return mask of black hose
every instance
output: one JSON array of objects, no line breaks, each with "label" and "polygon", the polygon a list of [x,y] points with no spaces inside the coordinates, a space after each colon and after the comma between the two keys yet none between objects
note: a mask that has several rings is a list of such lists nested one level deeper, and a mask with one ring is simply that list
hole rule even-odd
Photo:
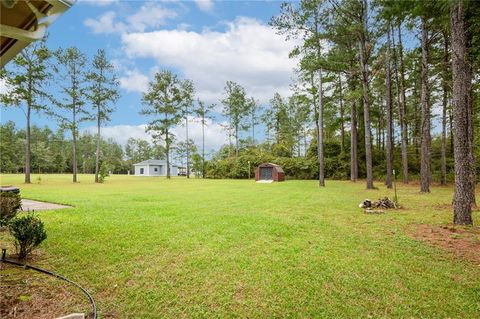
[{"label": "black hose", "polygon": [[4,256],[2,253],[2,259],[1,257],[0,261],[3,262],[14,265],[23,267],[27,269],[31,269],[45,274],[50,275],[63,280],[78,287],[88,298],[92,305],[92,309],[93,319],[97,319],[96,308],[96,304],[93,298],[88,292],[88,291],[81,286],[77,283],[63,276],[47,270],[42,269],[38,267],[26,264],[25,264],[4,258]]}]

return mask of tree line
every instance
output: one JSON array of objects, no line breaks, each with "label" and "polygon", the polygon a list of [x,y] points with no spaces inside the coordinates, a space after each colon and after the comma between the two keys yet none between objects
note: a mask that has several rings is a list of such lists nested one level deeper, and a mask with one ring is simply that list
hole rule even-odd
[{"label": "tree line", "polygon": [[[43,127],[32,125],[30,131],[30,171],[35,174],[56,173],[69,173],[73,171],[73,139],[65,134],[66,129],[59,128],[55,131],[47,126]],[[101,165],[106,171],[115,174],[127,174],[132,172],[133,164],[152,158],[165,158],[164,145],[153,144],[146,140],[135,138],[129,138],[124,147],[111,138],[107,139],[101,138],[99,147],[101,156]],[[11,121],[0,124],[0,173],[25,173],[25,152],[26,132],[25,128],[21,128]],[[94,174],[96,170],[97,135],[86,131],[80,133],[76,141],[76,152],[77,172],[83,174]],[[202,168],[201,155],[190,139],[190,147],[192,167],[197,174],[201,174]],[[177,163],[185,165],[185,152],[184,142],[180,142],[174,147],[172,157]]]},{"label": "tree line", "polygon": [[[435,178],[442,184],[453,179],[455,184],[454,207],[454,222],[462,224],[472,224],[471,208],[475,203],[475,180],[480,167],[478,163],[480,135],[475,133],[480,125],[478,72],[479,68],[479,47],[480,2],[457,0],[448,1],[335,0],[306,0],[281,4],[280,13],[271,19],[270,26],[296,45],[289,55],[299,61],[292,96],[273,95],[268,105],[262,105],[239,83],[228,81],[225,86],[219,109],[213,104],[207,105],[195,97],[194,83],[166,70],[155,73],[142,97],[142,108],[139,113],[148,120],[147,130],[153,138],[153,144],[130,140],[124,153],[138,152],[144,155],[134,157],[139,160],[152,155],[166,157],[168,177],[172,152],[186,163],[188,177],[193,170],[204,177],[247,177],[251,172],[250,165],[264,161],[275,161],[286,166],[287,175],[297,178],[317,178],[321,187],[326,186],[325,177],[348,178],[353,181],[365,177],[367,189],[375,188],[374,180],[384,180],[388,188],[392,187],[394,171],[398,172],[403,183],[408,184],[412,178],[420,178],[420,192],[428,193]],[[85,82],[77,80],[86,62],[75,49],[55,51],[57,62],[53,70],[62,74],[63,99],[57,98],[53,105],[70,111],[69,117],[57,115],[63,128],[71,130],[72,139],[72,171],[76,172],[76,143],[79,122],[88,119],[86,104],[96,111],[97,125],[97,146],[101,144],[100,127],[107,119],[118,93],[114,73],[103,82],[93,76],[85,77]],[[9,83],[20,88],[6,101],[17,106],[22,100],[27,106],[26,155],[29,151],[29,110],[42,110],[45,106],[38,103],[49,75],[48,68],[29,62],[24,53],[13,63],[18,70],[30,66],[35,73],[31,82],[24,80],[27,73],[7,76]],[[228,143],[207,161],[205,153],[205,127],[214,113],[222,113]],[[201,119],[203,135],[200,155],[189,135],[189,124],[193,118]],[[180,123],[185,127],[186,141],[177,141],[172,129]],[[40,65],[49,57],[41,43],[34,58]],[[436,132],[431,124],[436,118],[442,129]],[[83,88],[91,94],[81,94],[82,83],[102,83],[87,85]],[[265,129],[263,140],[257,138],[259,128]],[[440,115],[434,115],[435,108],[440,109]],[[101,87],[104,94],[95,94]]]},{"label": "tree line", "polygon": [[[447,171],[447,131],[450,136],[450,157],[453,157],[455,186],[454,205],[454,223],[472,224],[471,207],[475,205],[476,162],[474,150],[478,143],[478,134],[473,134],[479,125],[478,108],[478,85],[475,81],[479,68],[479,43],[480,3],[476,1],[454,0],[450,1],[352,0],[316,0],[282,4],[280,14],[271,20],[271,25],[288,39],[296,39],[298,44],[290,55],[300,59],[299,72],[303,77],[301,85],[308,91],[314,108],[315,136],[317,141],[318,177],[320,186],[325,186],[325,138],[334,132],[328,132],[329,121],[340,119],[339,134],[343,144],[346,133],[345,124],[350,125],[350,179],[355,182],[359,176],[359,165],[364,166],[367,188],[374,189],[374,148],[384,151],[386,184],[391,189],[395,154],[400,152],[402,180],[406,185],[409,181],[411,149],[420,160],[420,192],[429,192],[432,179],[432,107],[441,103],[441,132],[440,183],[445,184]],[[402,36],[407,30],[417,35],[419,44],[406,47]],[[329,118],[328,99],[334,99],[335,114]]]},{"label": "tree line", "polygon": [[[110,115],[113,111],[113,105],[119,97],[118,82],[113,65],[107,58],[104,50],[98,50],[91,61],[76,46],[65,49],[49,50],[45,44],[45,39],[30,45],[13,59],[12,66],[1,70],[0,76],[7,86],[7,92],[0,95],[2,106],[22,108],[26,121],[24,135],[25,142],[24,163],[25,183],[31,183],[31,151],[32,117],[39,113],[43,113],[57,120],[62,133],[66,130],[71,134],[71,170],[73,174],[73,182],[77,182],[79,124],[88,121],[96,121],[97,125],[95,160],[95,182],[100,182],[100,160],[101,126],[110,120]],[[11,125],[1,126],[3,130]]]}]

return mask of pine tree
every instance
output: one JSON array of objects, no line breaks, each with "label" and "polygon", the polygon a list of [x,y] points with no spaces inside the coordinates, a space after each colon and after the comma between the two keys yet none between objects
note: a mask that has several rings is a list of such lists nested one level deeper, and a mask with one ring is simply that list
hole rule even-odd
[{"label": "pine tree", "polygon": [[197,108],[194,109],[194,112],[200,119],[202,127],[202,177],[205,178],[205,169],[206,171],[205,162],[206,164],[205,157],[205,128],[207,124],[207,120],[211,119],[211,115],[210,114],[213,109],[214,109],[215,105],[215,104],[208,105],[208,106],[203,102],[199,100],[198,100],[197,104]]},{"label": "pine tree", "polygon": [[420,173],[421,181],[421,192],[430,192],[431,166],[431,125],[429,80],[429,44],[427,20],[427,16],[423,15],[421,17],[421,39],[422,57],[421,80],[421,93],[422,115],[422,123],[421,128],[422,132],[421,147],[421,169]]},{"label": "pine tree", "polygon": [[[72,47],[65,49],[60,49],[55,52],[57,63],[54,67],[58,80],[58,84],[64,97],[54,99],[54,103],[59,109],[49,113],[58,119],[61,127],[65,128],[71,131],[72,137],[72,164],[73,182],[77,183],[77,141],[79,133],[79,123],[92,119],[91,115],[85,107],[86,75],[87,58],[77,47]],[[65,115],[68,111],[71,115]]]},{"label": "pine tree", "polygon": [[387,24],[387,38],[385,60],[385,75],[386,93],[385,97],[386,103],[387,127],[386,160],[387,173],[386,174],[386,182],[387,188],[392,188],[393,174],[393,114],[392,99],[391,76],[390,53],[390,41],[391,27],[389,21]]},{"label": "pine tree", "polygon": [[51,75],[47,64],[51,56],[51,52],[46,48],[44,40],[31,44],[13,59],[13,68],[6,67],[0,75],[5,81],[8,90],[5,94],[0,94],[0,99],[3,105],[18,107],[26,106],[24,112],[26,119],[25,160],[24,172],[25,174],[25,183],[31,183],[30,172],[31,174],[31,126],[32,112],[48,111],[48,108],[44,101],[48,95],[44,91],[48,86]]},{"label": "pine tree", "polygon": [[98,50],[96,54],[93,58],[91,71],[87,73],[87,79],[90,83],[86,91],[87,98],[96,112],[97,132],[97,136],[95,160],[95,182],[99,184],[100,156],[101,130],[101,124],[110,121],[110,115],[113,111],[113,107],[110,106],[111,103],[115,103],[119,97],[119,92],[118,87],[119,83],[117,79],[116,79],[114,66],[108,61],[104,50]]},{"label": "pine tree", "polygon": [[[244,122],[248,114],[248,104],[246,98],[246,94],[245,90],[242,86],[235,82],[231,81],[227,81],[225,88],[225,98],[221,101],[224,106],[223,113],[229,120],[229,129],[233,129],[233,136],[235,139],[235,157],[236,155],[238,158],[240,137],[240,132],[245,126]],[[229,132],[229,138],[231,135]]]},{"label": "pine tree", "polygon": [[452,48],[453,97],[455,130],[454,133],[455,182],[454,203],[454,223],[471,225],[473,224],[472,213],[472,202],[470,194],[472,191],[471,179],[472,175],[471,150],[472,145],[470,139],[471,121],[469,107],[469,98],[471,87],[470,68],[467,47],[466,24],[464,1],[460,0],[451,3],[450,13]]},{"label": "pine tree", "polygon": [[192,92],[189,87],[189,80],[180,80],[176,75],[169,71],[162,71],[156,73],[153,80],[149,82],[147,91],[143,93],[142,101],[145,107],[139,113],[150,118],[150,121],[147,126],[146,131],[152,133],[152,137],[158,141],[162,140],[165,145],[165,149],[167,169],[167,178],[171,178],[170,155],[170,151],[175,136],[171,129],[179,123],[183,116],[183,107],[187,101],[192,100]]}]

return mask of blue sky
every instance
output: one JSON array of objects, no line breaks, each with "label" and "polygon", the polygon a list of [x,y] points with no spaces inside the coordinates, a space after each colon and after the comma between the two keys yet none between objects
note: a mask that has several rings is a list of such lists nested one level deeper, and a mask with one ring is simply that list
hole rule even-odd
[{"label": "blue sky", "polygon": [[[114,139],[123,145],[129,137],[149,139],[145,131],[146,118],[138,114],[141,107],[141,95],[155,72],[164,69],[172,70],[181,77],[193,80],[196,87],[196,95],[206,103],[217,103],[217,111],[221,110],[220,100],[223,96],[223,88],[227,80],[236,81],[246,88],[248,95],[254,97],[264,106],[276,91],[285,97],[291,93],[290,86],[293,82],[295,61],[287,57],[294,44],[276,33],[268,24],[271,17],[279,13],[281,1],[223,1],[201,0],[183,1],[173,0],[163,1],[79,0],[70,10],[50,27],[48,42],[49,48],[76,46],[90,57],[100,48],[105,49],[111,61],[115,64],[120,82],[121,99],[116,103],[116,109],[109,124],[103,128],[103,136]],[[217,112],[215,121],[210,123],[206,131],[207,150],[215,150],[227,141],[227,135],[222,126],[224,119]],[[22,110],[1,108],[1,123],[12,120],[20,127],[25,127],[25,119]],[[190,136],[199,144],[201,140],[201,127],[196,118],[190,120]],[[56,127],[55,121],[43,114],[35,114],[33,124]],[[407,48],[416,44],[417,31],[405,32],[404,39]],[[184,127],[179,126],[174,129],[179,141],[186,137]],[[83,131],[94,131],[94,122],[86,123],[81,126]],[[255,136],[262,138],[260,126]]]},{"label": "blue sky", "polygon": [[[110,123],[104,129],[104,136],[113,138],[123,144],[128,137],[149,138],[144,132],[145,118],[138,114],[141,107],[141,93],[154,73],[159,70],[168,69],[177,73],[180,77],[192,79],[197,88],[197,96],[209,103],[218,103],[222,97],[224,84],[228,80],[236,81],[245,87],[248,94],[265,104],[277,91],[285,95],[289,93],[295,62],[287,58],[293,45],[277,35],[267,24],[271,17],[279,12],[280,1],[229,1],[215,2],[207,0],[199,1],[97,1],[81,0],[50,27],[48,42],[49,48],[76,46],[90,57],[100,48],[106,49],[108,56],[116,65],[121,85],[121,95]],[[219,123],[212,123],[207,131],[208,148],[215,149],[225,142],[226,134]],[[26,126],[23,111],[1,108],[1,123],[12,120],[20,127]],[[55,121],[43,114],[34,115],[33,122],[38,125],[56,127]],[[200,141],[200,125],[192,118],[191,133],[196,141]],[[82,123],[83,130],[90,130],[95,123]],[[180,140],[183,136],[183,128],[179,127],[175,130]],[[218,115],[217,122],[223,119]]]}]

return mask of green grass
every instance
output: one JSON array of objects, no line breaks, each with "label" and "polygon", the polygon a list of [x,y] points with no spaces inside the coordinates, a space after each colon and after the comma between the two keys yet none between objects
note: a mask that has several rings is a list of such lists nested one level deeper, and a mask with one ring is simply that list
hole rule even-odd
[{"label": "green grass", "polygon": [[[327,181],[327,187],[319,190],[316,181],[288,181],[283,183],[259,184],[244,180],[209,180],[176,178],[172,180],[127,176],[110,176],[104,184],[93,184],[93,176],[81,175],[79,184],[71,184],[71,175],[43,175],[41,184],[23,185],[21,175],[2,175],[1,184],[19,184],[23,197],[72,205],[74,209],[40,212],[49,236],[42,246],[42,255],[36,262],[77,281],[92,291],[104,317],[135,318],[461,318],[480,318],[480,266],[409,238],[404,232],[410,223],[444,224],[452,221],[452,211],[446,205],[451,202],[452,191],[451,187],[434,187],[431,194],[420,195],[417,186],[399,186],[399,198],[405,209],[380,215],[365,215],[357,206],[365,198],[375,199],[394,194],[378,182],[379,190],[367,191],[363,182]],[[476,224],[480,222],[479,212],[474,215]]]}]

